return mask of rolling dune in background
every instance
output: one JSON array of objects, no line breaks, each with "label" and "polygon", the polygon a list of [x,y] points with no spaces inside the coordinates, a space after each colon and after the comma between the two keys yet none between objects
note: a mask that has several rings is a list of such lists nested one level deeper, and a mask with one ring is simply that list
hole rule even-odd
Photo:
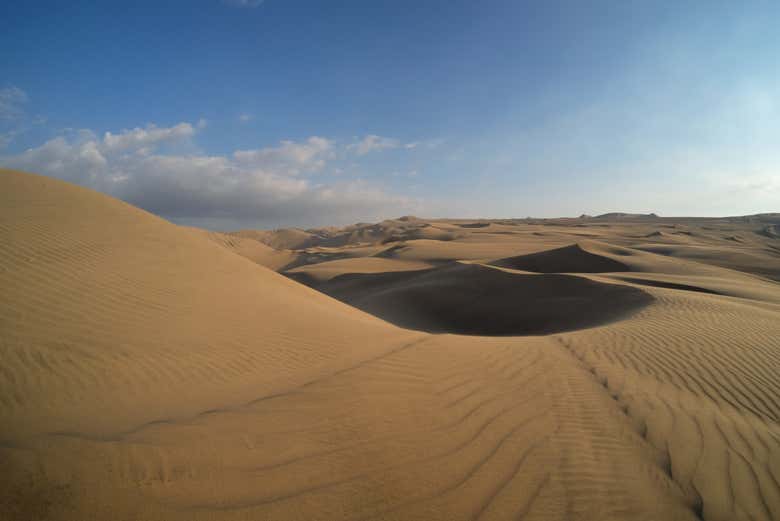
[{"label": "rolling dune in background", "polygon": [[723,219],[673,219],[629,215],[557,220],[424,220],[411,217],[341,228],[216,233],[177,226],[110,197],[42,176],[4,170],[0,172],[0,462],[0,512],[9,520],[139,519],[150,520],[389,520],[642,519],[727,521],[780,519],[780,245],[773,231],[780,221],[776,215]]}]

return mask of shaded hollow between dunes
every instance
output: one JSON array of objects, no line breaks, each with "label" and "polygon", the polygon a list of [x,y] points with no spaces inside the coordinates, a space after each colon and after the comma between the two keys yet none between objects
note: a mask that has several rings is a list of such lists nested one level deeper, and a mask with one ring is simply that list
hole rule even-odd
[{"label": "shaded hollow between dunes", "polygon": [[326,294],[401,327],[435,333],[502,336],[539,335],[575,330],[604,324],[625,318],[651,303],[654,297],[637,287],[599,282],[575,275],[561,274],[530,274],[510,272],[482,265],[453,262],[446,265],[426,270],[398,272],[344,274],[325,281],[317,281],[304,273],[288,273],[290,277]]}]

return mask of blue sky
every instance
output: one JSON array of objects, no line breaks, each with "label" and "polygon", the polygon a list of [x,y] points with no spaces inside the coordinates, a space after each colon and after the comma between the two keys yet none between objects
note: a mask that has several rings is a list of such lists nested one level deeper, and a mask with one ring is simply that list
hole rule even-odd
[{"label": "blue sky", "polygon": [[327,225],[404,215],[476,217],[562,216],[613,211],[655,212],[664,215],[733,215],[780,210],[780,4],[776,2],[668,2],[374,1],[202,0],[175,2],[8,2],[0,6],[0,152],[0,164],[43,173],[99,189],[179,222],[218,228]]}]

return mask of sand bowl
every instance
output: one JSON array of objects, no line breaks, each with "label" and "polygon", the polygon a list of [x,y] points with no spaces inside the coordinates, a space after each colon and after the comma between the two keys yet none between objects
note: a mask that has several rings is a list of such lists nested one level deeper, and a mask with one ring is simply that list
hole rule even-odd
[{"label": "sand bowl", "polygon": [[549,334],[606,324],[629,316],[654,301],[649,294],[632,286],[604,283],[573,275],[520,273],[502,270],[483,265],[456,263],[428,270],[376,273],[353,273],[338,276],[326,281],[318,282],[299,274],[290,275],[327,294],[399,326],[434,333],[504,336]]}]

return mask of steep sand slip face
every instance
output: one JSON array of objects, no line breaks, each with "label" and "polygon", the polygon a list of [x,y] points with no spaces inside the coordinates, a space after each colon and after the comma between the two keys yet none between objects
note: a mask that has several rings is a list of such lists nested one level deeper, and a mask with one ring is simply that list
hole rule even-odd
[{"label": "steep sand slip face", "polygon": [[[62,182],[27,174],[0,170],[0,510],[2,520],[526,520],[780,520],[780,286],[755,273],[778,267],[763,217],[730,220],[568,219],[545,221],[426,221],[413,217],[341,228],[224,234],[179,227],[109,197]],[[766,255],[767,266],[740,267],[751,273],[645,252],[631,246],[666,237],[647,235],[682,231],[691,245]],[[276,273],[289,258],[298,266],[289,274],[399,324],[429,331],[492,335],[545,334],[501,337],[434,334],[399,328]],[[389,235],[417,233],[439,238],[382,243]],[[511,259],[509,268],[479,264],[492,259]]]}]

